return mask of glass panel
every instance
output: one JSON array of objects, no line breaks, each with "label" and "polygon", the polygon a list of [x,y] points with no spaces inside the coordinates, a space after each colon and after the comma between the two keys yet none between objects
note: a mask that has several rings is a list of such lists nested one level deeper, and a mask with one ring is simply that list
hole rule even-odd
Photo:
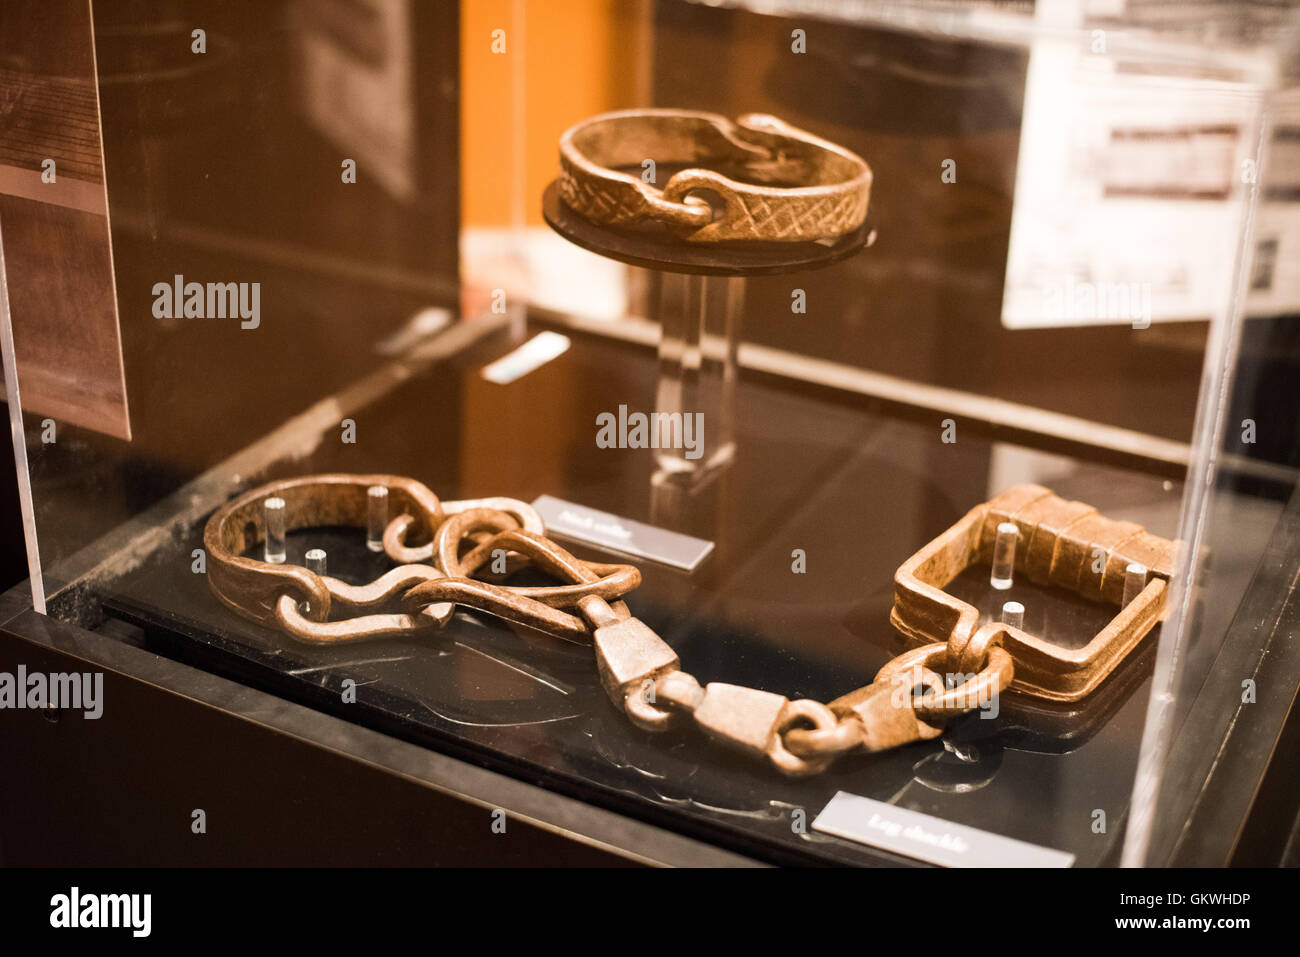
[{"label": "glass panel", "polygon": [[1254,795],[1240,781],[1257,781],[1275,751],[1300,675],[1292,651],[1298,610],[1295,596],[1300,520],[1300,428],[1294,388],[1282,384],[1295,381],[1297,324],[1288,297],[1286,269],[1278,263],[1279,250],[1295,248],[1294,125],[1300,100],[1291,80],[1269,98],[1271,122],[1263,135],[1268,149],[1259,183],[1257,211],[1240,254],[1249,267],[1239,271],[1237,297],[1242,313],[1220,331],[1225,343],[1217,358],[1209,358],[1198,418],[1197,452],[1189,476],[1179,535],[1186,544],[1159,655],[1135,788],[1134,811],[1123,860],[1130,865],[1223,864],[1249,852],[1241,848],[1243,815]]}]

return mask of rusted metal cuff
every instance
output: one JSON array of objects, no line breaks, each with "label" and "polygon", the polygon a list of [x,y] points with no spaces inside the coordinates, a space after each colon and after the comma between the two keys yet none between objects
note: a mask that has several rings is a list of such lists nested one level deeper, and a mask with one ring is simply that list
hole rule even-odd
[{"label": "rusted metal cuff", "polygon": [[[713,113],[670,109],[639,109],[601,114],[578,123],[561,135],[559,191],[562,201],[581,216],[598,224],[623,226],[660,221],[690,242],[749,241],[788,242],[836,238],[859,228],[866,218],[872,175],[867,163],[853,152],[764,114],[746,114],[733,121]],[[642,178],[647,163],[676,170],[661,189]],[[716,211],[704,197],[709,191],[720,198],[722,209]]]},{"label": "rusted metal cuff", "polygon": [[[285,531],[306,527],[367,526],[367,492],[373,485],[387,488],[392,509],[414,516],[418,532],[430,538],[444,521],[444,510],[437,496],[423,484],[401,476],[326,474],[271,483],[245,493],[214,513],[205,527],[204,538],[209,586],[221,601],[241,615],[271,626],[288,627],[281,613],[281,599],[288,596],[295,606],[307,605],[306,618],[314,622],[326,622],[340,582],[322,577],[301,566],[271,563],[242,556],[266,538],[264,502],[272,496],[285,501]],[[376,633],[326,636],[323,631],[317,640],[358,640]],[[413,627],[420,622],[393,621],[391,627]],[[425,567],[428,578],[442,575],[438,570]]]}]

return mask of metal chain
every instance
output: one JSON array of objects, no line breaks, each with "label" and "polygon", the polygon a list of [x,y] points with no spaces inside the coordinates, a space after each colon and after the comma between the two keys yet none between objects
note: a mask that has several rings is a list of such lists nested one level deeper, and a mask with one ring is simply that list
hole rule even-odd
[{"label": "metal chain", "polygon": [[[445,626],[458,604],[561,639],[593,643],[600,680],[612,702],[639,728],[656,733],[691,722],[712,739],[766,761],[790,777],[820,774],[843,754],[884,750],[937,736],[948,719],[984,706],[1011,684],[1014,665],[995,634],[954,634],[951,641],[928,644],[891,659],[869,684],[826,704],[717,681],[704,685],[682,669],[674,649],[629,611],[622,598],[642,582],[635,566],[584,561],[545,536],[540,517],[525,503],[500,498],[442,503],[421,484],[394,476],[322,476],[276,483],[243,495],[210,518],[205,534],[213,567],[209,580],[217,596],[241,614],[279,627],[300,641],[329,644],[416,633]],[[239,556],[251,546],[246,529],[256,526],[256,504],[271,496],[289,496],[294,526],[360,523],[365,503],[357,494],[368,483],[400,492],[399,504],[416,506],[420,515],[403,511],[383,528],[383,549],[399,565],[367,585],[356,586],[294,566],[272,565]],[[503,582],[525,564],[562,582],[556,586],[510,586]],[[362,610],[398,601],[405,612],[330,620],[331,609]],[[424,544],[408,545],[413,532],[428,536]]]},{"label": "metal chain", "polygon": [[[935,667],[950,650],[947,644],[929,645],[890,661],[874,682],[827,705],[810,699],[790,700],[767,691],[713,682],[704,687],[693,675],[681,670],[675,654],[652,630],[628,614],[622,602],[609,603],[639,585],[640,573],[631,566],[583,562],[543,535],[511,527],[517,523],[501,511],[477,509],[446,520],[435,535],[432,553],[445,576],[416,583],[406,591],[402,604],[414,613],[433,606],[433,602],[450,600],[562,638],[592,637],[603,684],[613,700],[640,729],[661,732],[691,719],[709,736],[764,758],[787,776],[800,777],[820,773],[843,755],[862,750],[881,750],[937,736],[944,721],[981,706],[1011,683],[1010,658],[999,648],[982,642],[983,661],[961,684],[950,688]],[[492,586],[471,578],[493,555],[505,552],[523,557],[528,563],[572,584],[546,587]],[[389,528],[405,527],[408,517],[400,516]],[[972,649],[964,646],[961,661],[970,662]]]}]

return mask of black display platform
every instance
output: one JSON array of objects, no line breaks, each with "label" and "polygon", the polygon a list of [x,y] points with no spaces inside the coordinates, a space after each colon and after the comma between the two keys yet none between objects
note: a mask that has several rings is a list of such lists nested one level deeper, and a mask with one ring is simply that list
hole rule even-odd
[{"label": "black display platform", "polygon": [[[1081,866],[1115,861],[1133,777],[1150,678],[1152,641],[1096,697],[1074,708],[1055,708],[1005,695],[999,719],[963,718],[939,740],[840,761],[828,774],[796,782],[689,733],[658,736],[640,732],[608,704],[587,646],[514,631],[491,618],[462,614],[436,636],[331,649],[304,645],[233,615],[216,600],[190,566],[203,529],[195,526],[113,583],[106,611],[144,628],[150,648],[365,725],[753,856],[777,863],[902,863],[905,859],[812,831],[808,826],[835,792],[844,790],[1075,854]],[[659,632],[701,681],[728,681],[825,701],[863,684],[901,647],[888,622],[894,569],[913,551],[987,496],[994,445],[969,427],[958,445],[943,445],[932,425],[888,416],[825,391],[793,391],[773,379],[741,376],[735,463],[675,527],[715,542],[714,554],[693,575],[642,562],[644,584],[627,599],[634,613]],[[367,410],[361,424],[375,424],[365,445],[322,444],[312,456],[248,481],[320,471],[386,471],[418,477],[446,499],[503,493],[527,500],[546,493],[641,521],[651,521],[651,452],[599,449],[590,424],[613,396],[652,392],[656,362],[647,350],[580,334],[565,355],[507,387],[484,383],[477,370],[514,346],[503,334],[431,369]],[[1181,489],[1152,476],[1076,460],[1053,484],[1054,490],[1169,536]],[[365,551],[358,530],[323,530],[292,535],[290,561],[311,545],[328,549],[331,573],[356,582],[372,577],[384,559]],[[791,572],[793,548],[806,550],[809,573]],[[1095,808],[1105,809],[1111,825],[1104,835],[1092,830]],[[356,703],[343,702],[344,681],[356,683]],[[1063,615],[1098,613],[1064,603]],[[596,549],[574,546],[582,556],[603,557]]]}]

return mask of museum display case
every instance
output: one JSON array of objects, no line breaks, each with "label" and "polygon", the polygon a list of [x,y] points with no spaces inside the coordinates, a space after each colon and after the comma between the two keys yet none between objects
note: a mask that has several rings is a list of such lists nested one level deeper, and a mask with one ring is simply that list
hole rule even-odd
[{"label": "museum display case", "polygon": [[[429,4],[403,0],[13,5],[27,43],[0,42],[0,320],[31,580],[5,596],[6,663],[30,646],[63,653],[464,800],[473,831],[490,841],[493,809],[611,859],[661,863],[1157,866],[1265,861],[1291,845],[1264,819],[1294,770],[1300,450],[1296,19],[1285,5],[1216,3],[581,0]],[[33,736],[23,753],[59,755]]]}]

